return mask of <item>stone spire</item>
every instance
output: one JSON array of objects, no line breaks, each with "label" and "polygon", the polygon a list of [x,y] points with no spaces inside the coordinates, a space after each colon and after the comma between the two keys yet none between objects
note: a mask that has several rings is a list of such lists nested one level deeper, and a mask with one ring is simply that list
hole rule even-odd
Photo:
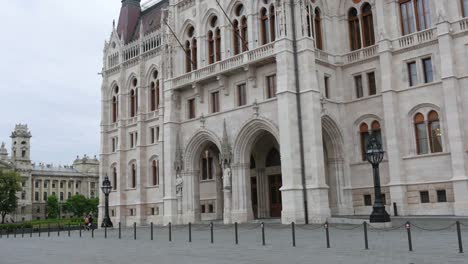
[{"label": "stone spire", "polygon": [[227,133],[226,122],[226,121],[224,118],[223,125],[223,136],[221,144],[221,146],[220,161],[222,165],[226,165],[229,166],[231,162],[232,158],[232,152]]},{"label": "stone spire", "polygon": [[8,157],[8,152],[6,148],[5,149],[5,144],[3,141],[0,148],[0,160],[6,160]]}]

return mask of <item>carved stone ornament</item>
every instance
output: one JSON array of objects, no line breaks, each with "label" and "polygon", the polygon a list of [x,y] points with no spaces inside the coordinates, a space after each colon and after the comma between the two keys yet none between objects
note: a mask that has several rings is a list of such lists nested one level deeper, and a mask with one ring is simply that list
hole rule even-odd
[{"label": "carved stone ornament", "polygon": [[231,167],[230,166],[232,159],[232,149],[228,139],[226,126],[226,122],[224,119],[223,124],[223,136],[221,144],[221,150],[219,158],[221,164],[223,168],[227,167]]}]

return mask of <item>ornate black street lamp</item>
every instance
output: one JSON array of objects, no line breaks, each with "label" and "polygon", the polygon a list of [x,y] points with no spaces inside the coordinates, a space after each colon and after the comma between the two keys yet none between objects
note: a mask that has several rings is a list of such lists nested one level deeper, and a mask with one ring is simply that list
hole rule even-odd
[{"label": "ornate black street lamp", "polygon": [[372,133],[370,136],[369,142],[367,146],[366,157],[367,161],[372,164],[374,181],[374,187],[375,199],[372,213],[370,217],[370,223],[383,223],[390,222],[390,215],[386,212],[384,202],[383,204],[382,197],[379,170],[379,165],[382,161],[384,156],[384,152],[381,144],[377,138],[376,134]]},{"label": "ornate black street lamp", "polygon": [[107,175],[106,175],[102,183],[102,184],[101,188],[105,196],[105,214],[101,227],[113,227],[113,224],[109,216],[109,193],[110,193],[112,188],[111,184]]}]

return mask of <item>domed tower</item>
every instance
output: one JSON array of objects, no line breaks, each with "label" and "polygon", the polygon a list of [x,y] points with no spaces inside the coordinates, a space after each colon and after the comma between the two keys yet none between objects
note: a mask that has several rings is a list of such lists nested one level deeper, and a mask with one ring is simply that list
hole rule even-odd
[{"label": "domed tower", "polygon": [[15,126],[15,130],[11,133],[12,145],[12,150],[11,157],[12,161],[16,163],[19,162],[30,163],[30,138],[32,137],[30,132],[28,129],[27,125],[19,124]]}]

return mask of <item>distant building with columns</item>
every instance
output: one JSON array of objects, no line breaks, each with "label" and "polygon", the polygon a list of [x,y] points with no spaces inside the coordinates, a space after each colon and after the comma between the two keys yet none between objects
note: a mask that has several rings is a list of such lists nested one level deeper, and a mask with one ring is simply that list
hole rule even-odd
[{"label": "distant building with columns", "polygon": [[[58,199],[59,203],[63,203],[72,196],[77,194],[81,194],[88,198],[93,197],[98,197],[99,186],[98,182],[99,178],[99,162],[96,157],[92,158],[85,155],[81,158],[77,157],[71,166],[56,166],[42,163],[36,164],[31,162],[30,157],[31,146],[30,141],[32,136],[27,125],[18,124],[15,128],[11,136],[11,155],[10,157],[4,143],[1,144],[0,151],[0,169],[16,171],[20,174],[22,181],[21,183],[22,191],[18,193],[18,207],[15,213],[7,217],[7,221],[13,222],[42,219],[47,219],[46,203],[49,196],[55,195]],[[68,216],[66,213],[61,216]]]},{"label": "distant building with columns", "polygon": [[114,188],[110,195],[111,220],[125,224],[182,223],[218,220],[226,223],[254,221],[265,218],[280,218],[283,223],[323,222],[331,216],[369,215],[375,200],[371,165],[364,159],[370,134],[377,135],[386,153],[380,168],[385,205],[391,214],[410,215],[468,215],[468,92],[468,1],[452,0],[403,1],[349,0],[172,0],[153,1],[143,7],[139,0],[115,0],[122,3],[120,16],[104,46],[101,121],[101,176],[108,175]]}]

